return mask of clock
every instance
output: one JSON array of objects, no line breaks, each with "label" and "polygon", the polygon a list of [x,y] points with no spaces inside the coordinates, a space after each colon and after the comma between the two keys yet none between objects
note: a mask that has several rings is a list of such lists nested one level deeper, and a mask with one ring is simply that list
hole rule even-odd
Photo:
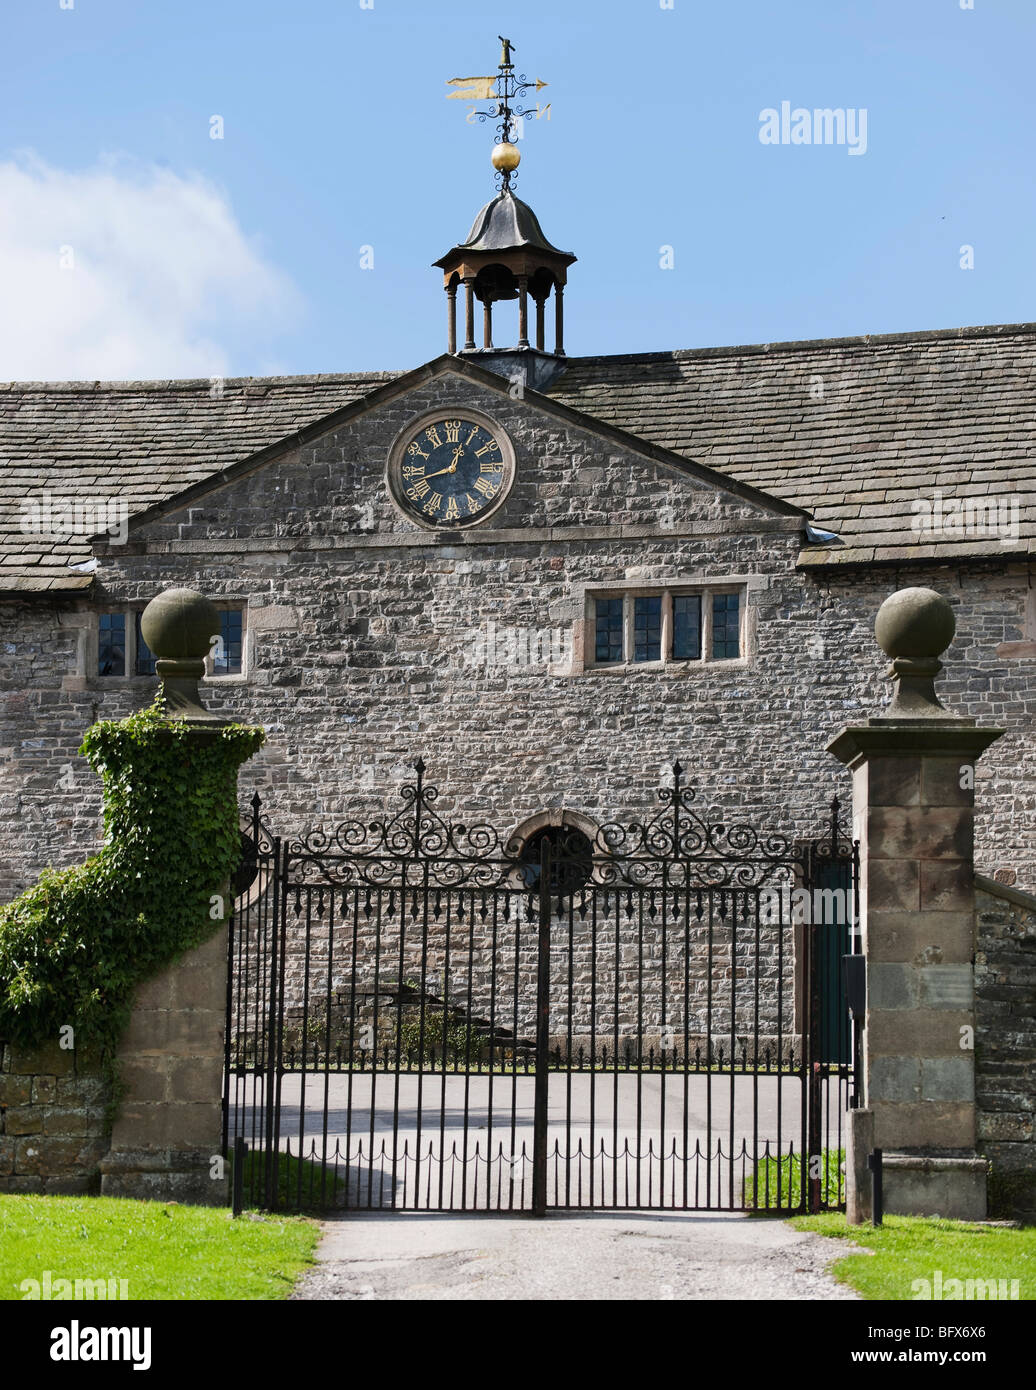
[{"label": "clock", "polygon": [[505,433],[488,417],[469,409],[436,412],[410,423],[393,444],[388,461],[387,480],[391,496],[401,511],[411,520],[429,529],[454,530],[482,523],[504,503],[513,483],[515,470],[514,451]]}]

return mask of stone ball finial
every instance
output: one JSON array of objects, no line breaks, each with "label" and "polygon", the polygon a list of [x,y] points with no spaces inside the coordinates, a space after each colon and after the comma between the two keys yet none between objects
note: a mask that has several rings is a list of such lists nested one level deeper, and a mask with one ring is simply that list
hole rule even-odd
[{"label": "stone ball finial", "polygon": [[210,652],[212,638],[220,633],[220,615],[210,600],[197,591],[186,588],[173,588],[160,593],[147,605],[141,616],[141,632],[146,643],[155,656],[163,706],[168,716],[194,724],[224,722],[202,706],[197,682],[205,675],[205,658]]},{"label": "stone ball finial", "polygon": [[913,587],[896,591],[882,603],[875,620],[875,637],[880,648],[892,659],[903,658],[914,660],[937,659],[951,643],[956,627],[953,609],[945,597],[927,587]]},{"label": "stone ball finial", "polygon": [[220,616],[212,602],[199,592],[186,588],[174,588],[162,592],[147,605],[141,616],[141,632],[151,652],[160,660],[183,660],[202,661],[209,654],[212,637],[220,632]]}]

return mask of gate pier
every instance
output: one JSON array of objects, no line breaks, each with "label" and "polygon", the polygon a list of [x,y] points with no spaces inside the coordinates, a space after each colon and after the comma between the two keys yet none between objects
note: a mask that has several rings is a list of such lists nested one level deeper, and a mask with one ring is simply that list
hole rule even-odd
[{"label": "gate pier", "polygon": [[956,626],[948,600],[927,588],[895,592],[880,608],[875,625],[876,641],[890,658],[895,694],[885,714],[839,732],[828,750],[852,770],[854,833],[860,843],[860,888],[863,948],[866,959],[866,1016],[861,1049],[860,1106],[848,1114],[847,1218],[855,1224],[872,1218],[868,1154],[879,1148],[884,1154],[884,1210],[893,1213],[976,1220],[986,1216],[986,1162],[976,1154],[974,955],[975,951],[974,814],[975,761],[1004,731],[977,728],[972,720],[955,716],[938,702],[933,683]]}]

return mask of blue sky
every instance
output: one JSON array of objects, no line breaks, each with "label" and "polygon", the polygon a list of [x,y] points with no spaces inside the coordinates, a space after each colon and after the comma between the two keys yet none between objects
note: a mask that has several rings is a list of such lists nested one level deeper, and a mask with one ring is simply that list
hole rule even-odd
[{"label": "blue sky", "polygon": [[[9,310],[0,323],[0,376],[140,376],[325,372],[412,367],[445,349],[442,284],[429,263],[466,234],[476,209],[493,194],[490,128],[466,124],[463,103],[444,100],[447,78],[495,71],[501,32],[515,43],[517,68],[550,82],[551,120],[527,124],[518,194],[534,206],[551,241],[578,256],[566,297],[569,352],[608,353],[938,328],[1036,318],[1033,289],[1032,56],[1036,48],[1036,5],[1030,0],[918,0],[671,0],[527,0],[519,7],[476,0],[294,0],[176,0],[6,1],[0,75],[0,287]],[[795,107],[867,108],[867,153],[853,157],[845,146],[762,145],[759,112],[787,100]],[[974,269],[960,269],[961,246],[974,247]],[[224,139],[209,138],[211,116],[223,117]],[[672,246],[674,269],[660,269],[661,247]],[[374,247],[374,269],[360,269],[364,245]],[[59,265],[59,247],[71,247],[74,265]]]}]

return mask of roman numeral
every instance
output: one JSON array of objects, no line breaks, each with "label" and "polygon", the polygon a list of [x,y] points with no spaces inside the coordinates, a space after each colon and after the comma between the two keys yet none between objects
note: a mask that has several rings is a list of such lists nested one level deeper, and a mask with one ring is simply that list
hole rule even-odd
[{"label": "roman numeral", "polygon": [[480,473],[485,474],[494,474],[500,472],[500,461],[495,462],[491,460],[483,460],[480,464]]},{"label": "roman numeral", "polygon": [[402,469],[403,479],[409,480],[419,477],[423,477],[425,470],[425,464],[419,465],[404,465]]},{"label": "roman numeral", "polygon": [[456,498],[451,496],[448,500],[446,509],[444,513],[444,519],[453,519],[458,518],[460,514]]},{"label": "roman numeral", "polygon": [[480,476],[474,483],[474,490],[484,495],[488,500],[495,496],[498,488],[484,478]]},{"label": "roman numeral", "polygon": [[465,448],[479,435],[479,427],[473,427],[465,442]]},{"label": "roman numeral", "polygon": [[440,448],[443,442],[440,437],[436,425],[425,429],[425,436],[435,449]]},{"label": "roman numeral", "polygon": [[432,515],[438,511],[442,502],[442,495],[433,491],[422,509],[427,514]]},{"label": "roman numeral", "polygon": [[488,452],[496,450],[498,446],[495,439],[490,439],[482,448],[475,450],[476,457],[480,457]]},{"label": "roman numeral", "polygon": [[406,494],[412,500],[417,501],[430,491],[430,484],[422,479],[406,489]]},{"label": "roman numeral", "polygon": [[411,457],[419,456],[425,459],[429,458],[429,454],[421,450],[417,441],[414,441],[408,446],[407,451]]},{"label": "roman numeral", "polygon": [[476,514],[481,508],[481,504],[474,499],[469,493],[465,493],[465,499],[467,503],[469,514]]},{"label": "roman numeral", "polygon": [[443,422],[447,442],[455,444],[459,442],[459,434],[462,423],[460,420],[448,420]]}]

